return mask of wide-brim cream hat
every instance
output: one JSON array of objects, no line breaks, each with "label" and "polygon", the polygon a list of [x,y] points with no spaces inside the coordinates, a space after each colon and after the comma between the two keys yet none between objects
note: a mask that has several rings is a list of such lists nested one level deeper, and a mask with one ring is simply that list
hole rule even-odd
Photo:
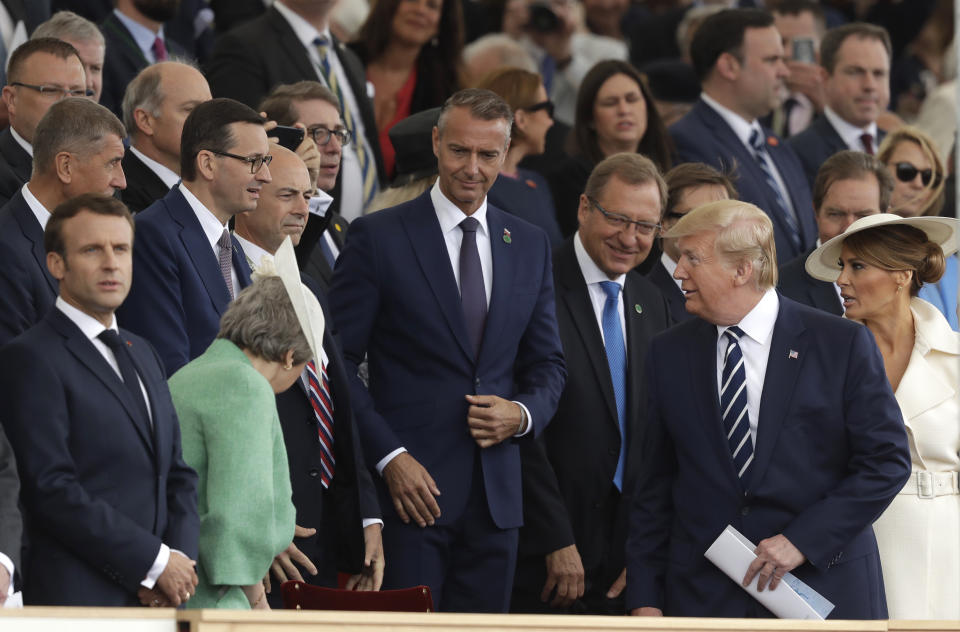
[{"label": "wide-brim cream hat", "polygon": [[825,281],[834,282],[838,279],[841,269],[839,262],[844,240],[852,234],[880,226],[903,224],[916,227],[924,231],[929,239],[939,245],[947,257],[958,250],[958,229],[960,221],[954,218],[925,216],[905,218],[894,214],[882,213],[861,218],[854,222],[842,233],[823,244],[808,256],[805,263],[806,270],[812,277]]}]

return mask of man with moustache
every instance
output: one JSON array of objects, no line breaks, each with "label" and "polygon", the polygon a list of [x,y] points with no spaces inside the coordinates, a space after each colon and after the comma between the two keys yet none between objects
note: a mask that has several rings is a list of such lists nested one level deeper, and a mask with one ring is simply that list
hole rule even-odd
[{"label": "man with moustache", "polygon": [[129,296],[120,310],[121,317],[136,331],[152,342],[159,351],[168,375],[205,351],[218,332],[220,318],[233,297],[250,283],[250,269],[236,240],[229,234],[228,223],[231,217],[256,208],[262,185],[270,182],[270,147],[261,117],[249,107],[229,99],[215,99],[197,105],[187,118],[183,126],[180,173],[183,180],[165,196],[137,215],[138,247],[134,255],[135,276]]},{"label": "man with moustache", "polygon": [[83,66],[86,78],[87,96],[98,103],[102,92],[103,69],[105,57],[105,40],[97,25],[85,18],[71,11],[58,11],[48,20],[39,25],[32,35],[31,39],[46,37],[56,38],[68,43],[76,49]]}]

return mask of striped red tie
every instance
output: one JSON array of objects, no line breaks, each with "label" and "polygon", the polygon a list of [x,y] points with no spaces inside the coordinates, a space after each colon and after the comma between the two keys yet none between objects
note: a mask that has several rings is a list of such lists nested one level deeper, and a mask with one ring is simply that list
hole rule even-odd
[{"label": "striped red tie", "polygon": [[306,370],[308,378],[308,395],[316,417],[318,437],[321,449],[321,482],[324,488],[328,488],[333,478],[335,470],[335,461],[333,453],[334,438],[333,431],[333,407],[329,392],[329,383],[325,367],[321,366],[320,376],[318,377],[314,361],[309,361],[306,366]]}]

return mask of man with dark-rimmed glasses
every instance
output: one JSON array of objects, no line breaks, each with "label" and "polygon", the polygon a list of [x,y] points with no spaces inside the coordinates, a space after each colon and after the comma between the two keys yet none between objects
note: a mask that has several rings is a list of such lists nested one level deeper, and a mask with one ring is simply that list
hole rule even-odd
[{"label": "man with dark-rimmed glasses", "polygon": [[251,108],[231,99],[215,99],[196,106],[184,123],[181,141],[181,183],[173,187],[168,194],[136,216],[137,248],[134,255],[134,279],[129,296],[121,309],[122,318],[132,330],[149,339],[158,350],[169,375],[205,350],[216,336],[220,317],[236,294],[250,282],[250,270],[239,245],[228,231],[230,217],[256,208],[262,185],[271,182],[269,164],[272,158],[262,118]]}]

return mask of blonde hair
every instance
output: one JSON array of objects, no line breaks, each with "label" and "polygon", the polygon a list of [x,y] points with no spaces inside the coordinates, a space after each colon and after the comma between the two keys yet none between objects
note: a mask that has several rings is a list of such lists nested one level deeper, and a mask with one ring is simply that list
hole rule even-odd
[{"label": "blonde hair", "polygon": [[750,262],[754,270],[754,282],[757,290],[764,291],[775,287],[778,278],[773,225],[768,216],[755,205],[736,200],[720,200],[699,207],[684,215],[664,236],[670,238],[677,238],[704,232],[715,232],[714,252],[730,263]]},{"label": "blonde hair", "polygon": [[[938,216],[945,203],[945,186],[946,176],[944,164],[940,157],[936,143],[928,134],[916,127],[910,126],[903,126],[889,133],[885,138],[878,149],[877,158],[886,165],[890,159],[896,147],[903,142],[912,142],[919,146],[921,151],[933,167],[934,177],[926,188],[931,192],[929,199],[919,215],[924,216]],[[895,167],[889,167],[891,174],[895,173]],[[894,213],[896,208],[889,211]]]}]

